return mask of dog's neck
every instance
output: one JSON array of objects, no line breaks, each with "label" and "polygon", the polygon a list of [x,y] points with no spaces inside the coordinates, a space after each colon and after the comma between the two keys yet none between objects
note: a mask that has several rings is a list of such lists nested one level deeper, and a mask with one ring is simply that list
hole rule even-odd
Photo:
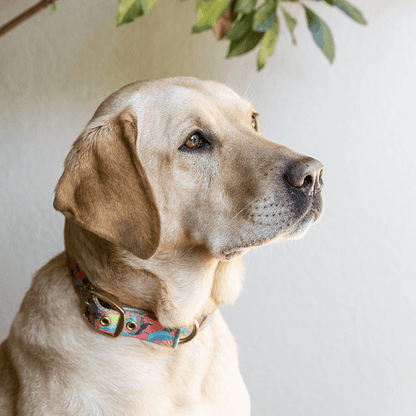
[{"label": "dog's neck", "polygon": [[67,254],[78,263],[95,287],[112,295],[121,302],[136,307],[152,310],[162,325],[171,327],[184,326],[192,326],[194,320],[205,314],[210,314],[221,304],[232,304],[239,296],[244,267],[241,257],[228,261],[219,261],[202,246],[191,246],[167,252],[158,250],[150,260],[142,260],[123,249],[76,224],[67,218],[65,224],[65,245]]}]

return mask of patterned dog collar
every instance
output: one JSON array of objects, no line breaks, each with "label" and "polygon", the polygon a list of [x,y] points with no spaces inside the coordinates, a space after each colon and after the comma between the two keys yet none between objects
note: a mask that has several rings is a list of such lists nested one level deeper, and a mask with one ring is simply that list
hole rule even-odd
[{"label": "patterned dog collar", "polygon": [[[67,260],[75,291],[81,301],[82,307],[82,314],[92,326],[93,328],[106,335],[116,337],[121,334],[125,336],[141,339],[146,341],[164,345],[170,348],[175,348],[180,344],[188,342],[196,336],[198,332],[207,326],[211,320],[213,315],[204,315],[199,321],[195,320],[194,327],[192,331],[184,327],[180,328],[169,328],[161,325],[153,312],[119,303],[96,290],[86,276],[80,269],[76,263],[68,257]],[[180,338],[183,335],[188,336]]]}]

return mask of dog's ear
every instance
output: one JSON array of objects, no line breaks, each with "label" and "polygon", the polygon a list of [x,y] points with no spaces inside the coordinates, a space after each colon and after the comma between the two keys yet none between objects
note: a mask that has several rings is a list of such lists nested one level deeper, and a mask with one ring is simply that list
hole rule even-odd
[{"label": "dog's ear", "polygon": [[119,117],[100,123],[91,123],[76,141],[65,162],[65,169],[55,189],[54,208],[76,223],[98,235],[124,248],[133,254],[143,259],[148,259],[154,254],[159,244],[160,236],[160,218],[152,189],[136,151],[137,121],[132,109],[126,109]]}]

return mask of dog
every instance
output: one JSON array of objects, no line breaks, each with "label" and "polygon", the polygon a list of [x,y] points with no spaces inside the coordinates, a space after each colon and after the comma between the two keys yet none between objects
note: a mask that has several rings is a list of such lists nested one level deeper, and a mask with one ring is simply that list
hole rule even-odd
[{"label": "dog", "polygon": [[244,269],[242,257],[250,248],[274,242],[301,237],[322,214],[323,167],[320,162],[267,139],[261,135],[257,112],[250,103],[221,83],[184,77],[129,84],[107,98],[99,107],[83,132],[75,142],[65,161],[64,171],[55,189],[54,208],[65,215],[65,250],[36,272],[31,285],[12,324],[8,337],[0,346],[0,415],[82,416],[147,415],[250,415],[250,399],[239,369],[236,344],[217,306],[233,304],[239,295]]}]

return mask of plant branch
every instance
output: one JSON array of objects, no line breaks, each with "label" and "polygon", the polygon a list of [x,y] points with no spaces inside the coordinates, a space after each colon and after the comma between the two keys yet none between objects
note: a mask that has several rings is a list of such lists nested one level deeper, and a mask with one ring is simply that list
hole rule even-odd
[{"label": "plant branch", "polygon": [[40,2],[25,11],[4,25],[0,29],[0,37],[8,32],[21,23],[28,19],[35,14],[45,8],[49,7],[55,0],[41,0]]}]

